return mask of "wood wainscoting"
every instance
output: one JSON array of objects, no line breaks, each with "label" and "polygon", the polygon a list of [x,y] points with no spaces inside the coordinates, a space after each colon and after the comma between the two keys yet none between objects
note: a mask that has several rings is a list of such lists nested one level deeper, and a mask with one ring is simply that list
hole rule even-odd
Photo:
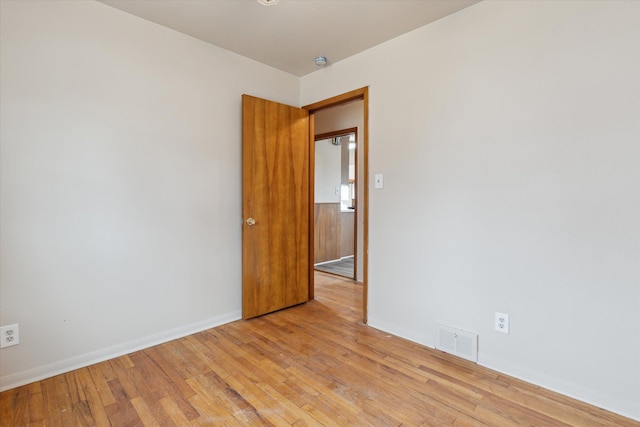
[{"label": "wood wainscoting", "polygon": [[330,261],[338,260],[344,257],[353,256],[355,252],[355,213],[352,211],[349,212],[341,211],[340,203],[315,203],[314,210],[314,264]]},{"label": "wood wainscoting", "polygon": [[340,214],[341,223],[340,224],[341,229],[340,232],[340,257],[354,256],[355,250],[355,211],[344,212],[343,210]]},{"label": "wood wainscoting", "polygon": [[341,233],[340,228],[341,221],[340,216],[340,203],[315,203],[314,212],[314,264],[329,261],[335,260],[340,258],[340,237]]}]

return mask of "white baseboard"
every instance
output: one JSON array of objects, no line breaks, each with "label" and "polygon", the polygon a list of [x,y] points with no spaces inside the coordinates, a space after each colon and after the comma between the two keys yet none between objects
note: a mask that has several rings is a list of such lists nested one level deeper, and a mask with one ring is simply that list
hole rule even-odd
[{"label": "white baseboard", "polygon": [[353,255],[349,255],[347,256],[341,257],[339,258],[321,262],[317,263],[314,264],[314,266],[327,264],[341,261],[349,258],[353,258],[355,256]]},{"label": "white baseboard", "polygon": [[106,348],[24,371],[0,377],[0,392],[27,384],[61,374],[150,347],[170,341],[205,330],[241,319],[241,311],[235,311],[230,313],[169,330],[131,341]]},{"label": "white baseboard", "polygon": [[435,349],[435,342],[425,335],[418,335],[416,331],[403,329],[375,320],[369,318],[367,325],[383,332],[389,333],[394,335],[408,340],[430,348]]}]

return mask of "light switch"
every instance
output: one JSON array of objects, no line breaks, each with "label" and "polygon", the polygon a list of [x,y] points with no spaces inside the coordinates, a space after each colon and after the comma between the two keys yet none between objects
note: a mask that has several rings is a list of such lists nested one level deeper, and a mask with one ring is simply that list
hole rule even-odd
[{"label": "light switch", "polygon": [[384,183],[383,174],[375,174],[375,178],[374,176],[375,185],[374,183],[376,189],[380,189],[384,188]]}]

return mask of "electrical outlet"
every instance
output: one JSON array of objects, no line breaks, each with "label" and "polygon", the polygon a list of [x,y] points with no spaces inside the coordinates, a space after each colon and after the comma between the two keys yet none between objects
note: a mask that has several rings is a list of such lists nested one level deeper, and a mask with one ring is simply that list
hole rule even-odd
[{"label": "electrical outlet", "polygon": [[0,348],[3,348],[11,346],[18,345],[19,343],[19,324],[14,324],[0,327]]},{"label": "electrical outlet", "polygon": [[508,334],[509,332],[509,315],[507,314],[496,312],[495,315],[495,325],[494,323],[495,330],[503,333]]}]

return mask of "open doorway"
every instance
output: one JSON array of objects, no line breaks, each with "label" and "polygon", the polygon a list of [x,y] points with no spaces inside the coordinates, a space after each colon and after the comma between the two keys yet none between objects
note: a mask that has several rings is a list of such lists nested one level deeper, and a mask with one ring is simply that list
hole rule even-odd
[{"label": "open doorway", "polygon": [[[345,142],[348,149],[348,130],[352,129],[356,140],[354,171],[354,181],[351,189],[354,196],[352,217],[354,222],[354,272],[353,276],[358,283],[362,284],[363,306],[363,322],[367,323],[367,297],[368,289],[367,278],[368,216],[368,88],[365,87],[303,107],[310,112],[313,132],[311,137],[312,147],[311,153],[315,157],[315,144],[317,137],[333,138],[340,137],[340,147]],[[311,257],[312,264],[316,264],[315,259],[316,246],[314,241],[312,246]],[[315,209],[311,209],[313,217],[310,226],[315,223]],[[342,193],[341,182],[338,192]],[[311,195],[314,203],[316,195]],[[335,196],[335,185],[332,190]],[[315,160],[310,163],[315,166]],[[345,135],[347,139],[343,142]]]},{"label": "open doorway", "polygon": [[315,143],[314,192],[315,196],[314,211],[314,266],[316,270],[349,278],[356,279],[357,251],[358,247],[357,220],[357,153],[358,127],[324,133],[315,135]]}]

